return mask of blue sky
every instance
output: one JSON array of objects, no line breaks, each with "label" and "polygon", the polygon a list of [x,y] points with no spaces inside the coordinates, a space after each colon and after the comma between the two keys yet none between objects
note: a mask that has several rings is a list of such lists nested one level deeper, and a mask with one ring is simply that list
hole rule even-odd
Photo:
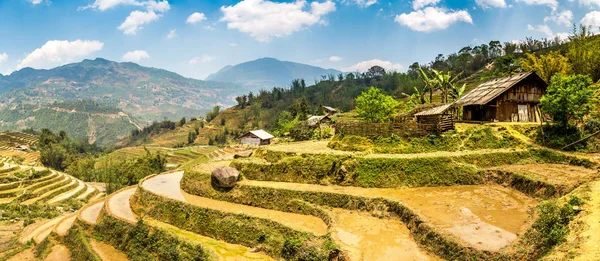
[{"label": "blue sky", "polygon": [[167,69],[189,77],[201,79],[225,66],[263,57],[270,57],[348,71],[362,70],[377,63],[389,69],[404,70],[414,62],[427,63],[439,53],[446,54],[455,52],[464,46],[487,43],[491,40],[512,41],[531,36],[537,38],[563,36],[572,30],[573,22],[600,27],[600,0],[406,0],[396,1],[374,0],[316,0],[312,1],[254,0],[193,1],[185,0],[0,0],[0,73],[5,74],[24,67],[49,68],[87,58],[101,57],[117,61],[132,61],[142,65]]}]

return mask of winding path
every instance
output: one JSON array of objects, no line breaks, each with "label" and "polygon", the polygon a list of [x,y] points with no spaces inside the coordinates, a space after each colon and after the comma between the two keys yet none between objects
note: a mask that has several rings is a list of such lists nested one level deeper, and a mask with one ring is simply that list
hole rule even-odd
[{"label": "winding path", "polygon": [[200,207],[212,209],[224,212],[239,214],[243,214],[259,218],[264,218],[278,222],[295,229],[303,231],[311,232],[317,235],[323,235],[327,233],[328,227],[321,219],[314,216],[297,214],[255,207],[210,199],[189,194],[180,189],[180,182],[183,176],[183,171],[158,175],[146,180],[142,183],[142,187],[147,190],[156,194],[192,204]]}]

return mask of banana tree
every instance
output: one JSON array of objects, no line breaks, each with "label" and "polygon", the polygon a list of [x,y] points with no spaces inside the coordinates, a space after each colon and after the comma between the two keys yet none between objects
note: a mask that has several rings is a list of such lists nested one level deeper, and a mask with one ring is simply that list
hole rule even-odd
[{"label": "banana tree", "polygon": [[424,85],[424,92],[429,92],[429,102],[431,102],[433,98],[433,93],[436,88],[437,88],[438,84],[438,79],[435,77],[431,77],[421,68],[419,68]]},{"label": "banana tree", "polygon": [[459,86],[453,83],[451,86],[450,97],[455,101],[461,98],[464,94],[466,88],[466,84],[464,84],[461,86]]}]

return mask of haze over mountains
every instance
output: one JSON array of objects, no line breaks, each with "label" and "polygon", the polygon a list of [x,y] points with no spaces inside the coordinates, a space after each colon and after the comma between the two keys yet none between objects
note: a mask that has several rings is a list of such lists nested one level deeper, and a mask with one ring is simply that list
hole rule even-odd
[{"label": "haze over mountains", "polygon": [[282,61],[272,58],[262,58],[252,61],[250,61],[231,66],[227,66],[215,73],[208,76],[206,80],[212,81],[231,82],[248,88],[269,89],[276,87],[288,87],[293,79],[303,79],[308,83],[312,84],[315,80],[319,80],[330,74],[337,75],[341,72],[334,69],[326,69],[310,65],[286,61]]},{"label": "haze over mountains", "polygon": [[0,75],[0,130],[20,130],[26,128],[49,128],[54,131],[65,130],[71,136],[107,145],[126,135],[133,129],[164,118],[174,119],[202,116],[214,106],[228,107],[235,104],[234,97],[253,91],[275,87],[287,87],[293,79],[304,78],[308,84],[324,75],[333,74],[337,75],[340,71],[268,58],[264,58],[224,68],[208,77],[206,81],[188,78],[166,70],[141,66],[130,62],[115,62],[100,58],[64,65],[48,70],[42,69],[24,68],[9,75]]}]

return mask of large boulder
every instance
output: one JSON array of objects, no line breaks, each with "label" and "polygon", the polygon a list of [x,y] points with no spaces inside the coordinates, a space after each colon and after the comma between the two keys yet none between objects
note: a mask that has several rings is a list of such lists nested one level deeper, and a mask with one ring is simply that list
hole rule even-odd
[{"label": "large boulder", "polygon": [[237,152],[234,156],[234,158],[247,158],[251,156],[252,156],[253,152],[252,150],[245,150],[247,151],[243,151]]},{"label": "large boulder", "polygon": [[213,184],[219,187],[224,188],[231,188],[235,186],[237,181],[239,177],[239,173],[240,173],[237,169],[230,167],[220,167],[215,169],[214,169],[211,174],[211,180]]}]

